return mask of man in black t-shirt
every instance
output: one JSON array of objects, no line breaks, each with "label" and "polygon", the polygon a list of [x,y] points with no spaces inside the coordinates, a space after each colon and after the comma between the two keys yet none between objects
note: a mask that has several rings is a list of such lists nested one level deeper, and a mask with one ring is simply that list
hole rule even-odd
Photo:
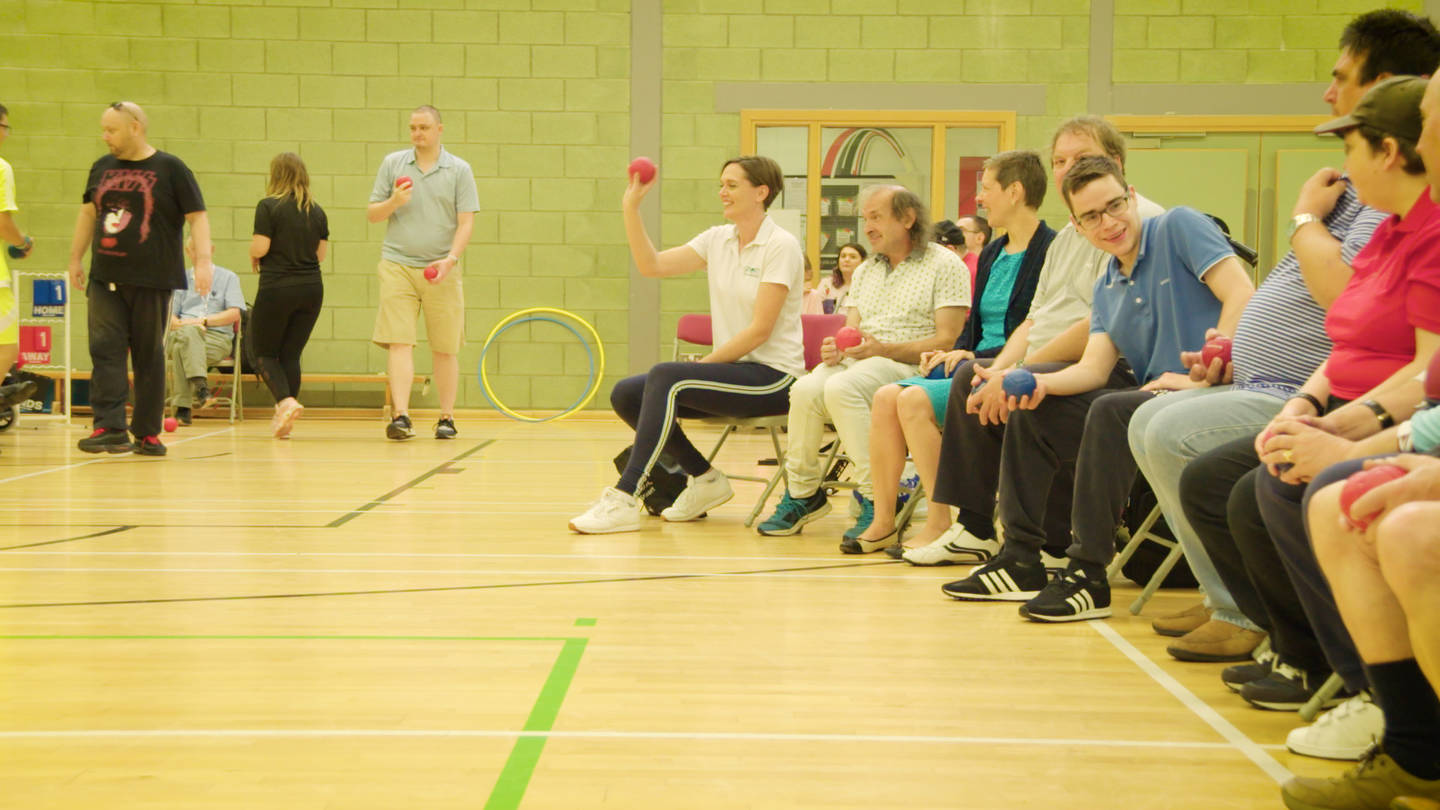
[{"label": "man in black t-shirt", "polygon": [[[162,425],[165,390],[165,365],[163,347],[172,290],[187,287],[182,246],[183,226],[189,221],[195,248],[195,290],[208,295],[213,275],[210,230],[203,199],[193,174],[180,159],[147,144],[147,115],[133,102],[114,102],[101,115],[102,134],[110,153],[92,164],[73,238],[68,269],[74,287],[87,290],[89,342],[93,370],[90,390],[95,430],[78,444],[82,451],[165,455],[166,449],[157,437]],[[126,371],[127,351],[134,370],[135,404],[133,418],[128,426],[125,408],[129,386]],[[86,286],[82,258],[92,246],[90,284]]]}]

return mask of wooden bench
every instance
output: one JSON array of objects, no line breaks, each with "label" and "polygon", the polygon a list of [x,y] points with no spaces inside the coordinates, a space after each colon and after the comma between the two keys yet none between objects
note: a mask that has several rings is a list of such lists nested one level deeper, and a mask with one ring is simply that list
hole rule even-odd
[{"label": "wooden bench", "polygon": [[[393,402],[388,386],[388,376],[383,373],[302,373],[302,384],[379,384],[384,391],[385,401],[383,415],[386,422],[390,421]],[[216,391],[220,391],[225,383],[235,385],[245,382],[261,383],[259,376],[253,373],[235,373],[227,371],[211,371],[207,376]],[[230,421],[243,420],[243,410],[240,397],[231,396],[225,403],[230,406]],[[65,377],[64,369],[37,369],[32,373],[59,381]],[[88,370],[72,370],[69,375],[72,380],[91,380],[92,372]],[[430,379],[429,375],[415,374],[411,384],[422,384],[422,392],[428,387]],[[60,392],[58,385],[55,408],[59,408],[62,401],[70,392]],[[133,373],[129,375],[133,381]]]}]

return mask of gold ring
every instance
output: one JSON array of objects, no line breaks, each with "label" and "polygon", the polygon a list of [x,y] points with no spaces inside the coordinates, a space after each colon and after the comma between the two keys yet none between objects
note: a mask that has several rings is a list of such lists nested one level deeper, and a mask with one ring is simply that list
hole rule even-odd
[{"label": "gold ring", "polygon": [[1283,459],[1287,462],[1293,462],[1293,451],[1286,449],[1288,450],[1283,451]]}]

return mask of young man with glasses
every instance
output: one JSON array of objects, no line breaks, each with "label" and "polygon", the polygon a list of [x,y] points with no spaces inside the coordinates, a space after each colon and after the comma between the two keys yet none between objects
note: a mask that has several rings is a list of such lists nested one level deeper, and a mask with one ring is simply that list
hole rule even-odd
[{"label": "young man with glasses", "polygon": [[[1194,386],[1180,358],[1181,351],[1201,346],[1210,327],[1229,334],[1254,289],[1248,275],[1213,220],[1190,208],[1177,208],[1143,222],[1119,165],[1107,157],[1082,157],[1067,173],[1061,189],[1077,229],[1096,247],[1113,257],[1094,288],[1089,337],[1080,361],[1061,370],[1036,374],[1035,392],[1013,402],[1001,452],[999,510],[1006,542],[999,556],[966,579],[943,586],[945,594],[964,601],[1024,601],[1019,614],[1036,622],[1065,622],[1110,616],[1110,594],[1105,569],[1115,553],[1115,531],[1137,470],[1124,437],[1128,420],[1137,407],[1162,392]],[[1070,464],[1075,468],[1069,563],[1061,577],[1049,583],[1039,555],[1047,539],[1045,514],[1053,479]]]}]

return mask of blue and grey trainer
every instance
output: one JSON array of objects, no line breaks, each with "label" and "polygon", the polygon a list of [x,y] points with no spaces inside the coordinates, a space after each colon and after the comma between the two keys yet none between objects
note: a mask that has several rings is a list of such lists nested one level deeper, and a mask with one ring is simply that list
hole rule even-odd
[{"label": "blue and grey trainer", "polygon": [[874,505],[873,500],[860,496],[856,496],[860,503],[860,512],[854,525],[843,533],[843,539],[847,541],[855,540],[868,529],[873,521],[874,513]]},{"label": "blue and grey trainer", "polygon": [[811,496],[803,499],[794,499],[787,491],[778,505],[774,513],[757,527],[758,534],[770,536],[785,536],[799,533],[806,524],[822,517],[830,511],[830,505],[824,492],[822,488]]}]

